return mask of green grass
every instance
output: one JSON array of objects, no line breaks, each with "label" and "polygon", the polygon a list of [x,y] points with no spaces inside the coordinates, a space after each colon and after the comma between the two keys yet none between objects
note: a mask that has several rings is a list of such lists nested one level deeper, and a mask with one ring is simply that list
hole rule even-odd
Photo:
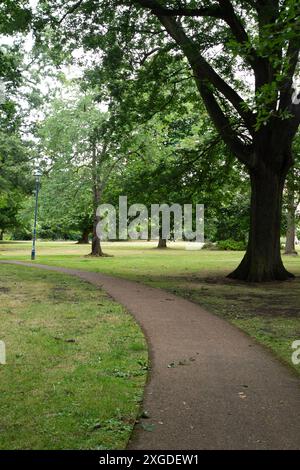
[{"label": "green grass", "polygon": [[[38,255],[37,262],[105,273],[135,280],[168,290],[200,304],[212,312],[225,318],[265,345],[299,373],[300,366],[293,366],[291,362],[291,345],[294,340],[300,339],[300,257],[283,257],[286,267],[297,275],[296,279],[284,283],[276,282],[261,284],[247,284],[226,279],[226,275],[237,266],[243,256],[243,252],[213,251],[186,251],[181,243],[170,243],[168,250],[157,250],[154,243],[104,243],[105,251],[114,257],[99,259],[92,259],[84,256],[89,253],[89,247],[77,245],[69,242],[43,242],[38,244]],[[30,259],[30,244],[24,242],[8,243],[0,244],[0,259]]]},{"label": "green grass", "polygon": [[0,449],[121,449],[125,448],[139,409],[146,377],[147,361],[147,350],[144,338],[138,326],[124,308],[113,301],[101,290],[81,280],[66,275],[16,266],[0,265],[0,314],[1,318],[0,337],[6,344],[7,364],[0,367]]}]

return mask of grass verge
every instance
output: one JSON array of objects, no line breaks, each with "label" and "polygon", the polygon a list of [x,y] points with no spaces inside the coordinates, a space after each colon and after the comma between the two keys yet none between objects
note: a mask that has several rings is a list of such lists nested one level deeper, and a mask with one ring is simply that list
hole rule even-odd
[{"label": "grass verge", "polygon": [[145,340],[141,331],[131,316],[120,306],[99,289],[81,280],[57,273],[25,268],[18,266],[0,265],[0,313],[1,319],[0,338],[6,345],[7,365],[0,365],[0,449],[121,449],[125,448],[138,412],[145,382],[148,357]]}]

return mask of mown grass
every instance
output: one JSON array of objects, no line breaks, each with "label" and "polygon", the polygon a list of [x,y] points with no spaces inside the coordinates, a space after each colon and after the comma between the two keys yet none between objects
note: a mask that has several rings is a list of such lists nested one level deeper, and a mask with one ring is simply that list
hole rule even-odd
[{"label": "mown grass", "polygon": [[147,351],[143,334],[131,316],[120,306],[99,289],[81,280],[60,274],[16,266],[0,265],[0,339],[6,343],[7,365],[0,365],[0,449],[121,449],[125,448],[139,409],[146,377],[147,361]]},{"label": "mown grass", "polygon": [[[259,284],[247,284],[226,279],[226,275],[237,266],[243,256],[243,252],[213,251],[186,251],[182,243],[170,243],[168,250],[157,250],[154,243],[117,243],[105,243],[105,251],[114,257],[99,259],[93,259],[83,256],[89,252],[89,248],[68,242],[40,242],[38,249],[38,257],[37,262],[105,273],[135,280],[168,290],[200,304],[212,312],[225,318],[269,348],[300,374],[300,366],[293,365],[291,361],[292,349],[292,341],[300,339],[300,257],[283,257],[286,267],[297,276],[294,280],[282,283],[278,282]],[[11,243],[0,244],[0,258],[28,259],[30,255],[30,243]]]}]

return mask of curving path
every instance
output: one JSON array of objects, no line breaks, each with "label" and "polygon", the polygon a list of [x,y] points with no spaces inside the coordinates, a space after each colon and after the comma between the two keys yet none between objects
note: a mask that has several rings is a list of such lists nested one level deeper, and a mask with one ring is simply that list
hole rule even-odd
[{"label": "curving path", "polygon": [[144,407],[150,418],[141,420],[136,426],[129,444],[129,449],[196,449],[300,449],[300,380],[270,353],[240,331],[223,320],[188,301],[170,294],[160,289],[148,287],[141,284],[96,273],[21,262],[12,263],[72,274],[101,287],[133,314],[145,333],[150,349],[151,371],[144,398]]}]

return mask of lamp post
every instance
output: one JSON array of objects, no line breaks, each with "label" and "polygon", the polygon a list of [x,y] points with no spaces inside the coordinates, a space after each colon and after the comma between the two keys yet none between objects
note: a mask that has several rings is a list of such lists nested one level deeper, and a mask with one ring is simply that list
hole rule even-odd
[{"label": "lamp post", "polygon": [[35,181],[35,208],[34,221],[33,238],[32,245],[31,260],[35,260],[36,251],[35,247],[36,243],[36,232],[37,218],[38,202],[38,198],[40,182],[40,178],[42,174],[41,170],[38,168],[34,171]]}]

